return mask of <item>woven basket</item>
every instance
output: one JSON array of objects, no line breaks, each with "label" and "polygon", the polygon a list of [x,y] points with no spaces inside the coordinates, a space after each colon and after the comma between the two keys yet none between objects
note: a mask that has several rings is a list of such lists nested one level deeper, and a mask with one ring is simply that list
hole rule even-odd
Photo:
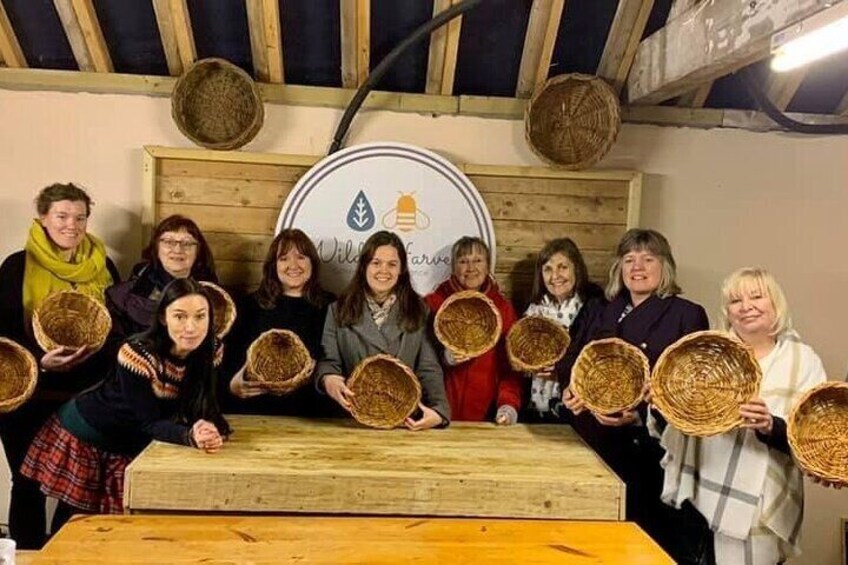
[{"label": "woven basket", "polygon": [[620,107],[617,95],[603,79],[591,75],[579,74],[567,74],[551,78],[535,91],[527,106],[525,114],[525,135],[530,147],[536,155],[549,164],[570,170],[581,170],[594,165],[608,152],[615,140],[621,125]]},{"label": "woven basket", "polygon": [[572,369],[570,385],[575,393],[593,413],[607,415],[634,408],[642,400],[642,389],[649,376],[649,361],[640,349],[625,341],[618,338],[608,338],[590,342],[581,351]]},{"label": "woven basket", "polygon": [[229,293],[221,287],[208,281],[200,281],[200,284],[206,288],[209,297],[212,303],[215,331],[215,335],[219,338],[225,337],[229,332],[237,316],[236,306]]},{"label": "woven basket", "polygon": [[509,331],[506,340],[506,348],[509,360],[513,368],[518,371],[535,373],[552,366],[564,356],[571,340],[568,330],[560,324],[541,316],[528,316],[516,322]]},{"label": "woven basket", "polygon": [[421,396],[420,382],[411,369],[394,357],[383,353],[363,359],[354,369],[346,384],[353,394],[351,414],[359,423],[375,428],[390,429],[398,426],[417,409]]},{"label": "woven basket", "polygon": [[245,379],[263,384],[272,393],[282,395],[294,391],[309,381],[316,363],[298,335],[291,331],[280,329],[272,329],[261,334],[248,348]]},{"label": "woven basket", "polygon": [[36,360],[28,350],[11,340],[0,337],[0,413],[7,413],[15,410],[27,401],[33,395],[37,382],[38,368]]},{"label": "woven basket", "polygon": [[435,315],[434,330],[437,339],[454,355],[469,358],[477,357],[493,348],[500,338],[502,330],[502,318],[493,301],[478,291],[468,290],[455,293],[445,300]]},{"label": "woven basket", "polygon": [[76,291],[61,291],[48,296],[34,312],[32,320],[33,334],[39,346],[46,352],[62,347],[77,349],[87,345],[91,351],[97,351],[102,347],[111,329],[111,315],[102,303],[87,295]]},{"label": "woven basket", "polygon": [[172,116],[180,131],[196,144],[212,149],[227,150],[240,148],[254,138],[261,128],[264,118],[264,109],[258,88],[250,76],[240,68],[225,60],[217,58],[207,58],[195,62],[178,80],[172,92]]},{"label": "woven basket", "polygon": [[805,393],[793,407],[788,420],[787,431],[789,444],[799,466],[808,474],[828,482],[835,486],[848,486],[848,382],[828,382],[817,386]]},{"label": "woven basket", "polygon": [[651,379],[652,401],[668,422],[685,434],[704,437],[726,432],[743,423],[739,412],[740,406],[758,394],[762,375],[761,369],[750,347],[724,332],[712,331],[703,331],[690,334],[680,339],[665,350],[656,363]]}]

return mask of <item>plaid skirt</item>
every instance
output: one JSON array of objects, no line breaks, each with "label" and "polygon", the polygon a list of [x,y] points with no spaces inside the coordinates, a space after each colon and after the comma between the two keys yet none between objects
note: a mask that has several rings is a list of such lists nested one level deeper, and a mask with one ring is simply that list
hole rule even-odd
[{"label": "plaid skirt", "polygon": [[34,438],[21,467],[21,474],[40,483],[40,489],[45,495],[54,497],[74,507],[91,513],[114,514],[123,513],[123,487],[125,470],[133,457],[108,452],[93,446],[79,439],[63,427],[57,416],[53,414]]}]

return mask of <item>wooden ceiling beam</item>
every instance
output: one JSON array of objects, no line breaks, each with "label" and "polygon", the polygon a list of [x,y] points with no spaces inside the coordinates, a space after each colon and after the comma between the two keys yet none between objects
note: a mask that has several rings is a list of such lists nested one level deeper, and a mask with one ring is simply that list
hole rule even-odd
[{"label": "wooden ceiling beam", "polygon": [[[449,95],[453,93],[462,16],[458,16],[445,25],[431,33],[426,84],[425,89],[426,94]],[[435,16],[459,2],[459,0],[433,0],[433,15]]]},{"label": "wooden ceiling beam", "polygon": [[846,92],[843,97],[836,109],[835,114],[842,116],[848,116],[848,92]]},{"label": "wooden ceiling beam", "polygon": [[356,88],[367,80],[370,69],[370,0],[340,0],[342,79],[343,88]]},{"label": "wooden ceiling beam", "polygon": [[699,85],[735,71],[768,55],[772,33],[798,22],[824,8],[823,0],[772,0],[768,2],[752,2],[748,0],[724,0],[720,2],[700,2],[669,22],[660,30],[640,43],[627,81],[629,104],[656,104],[684,93]]},{"label": "wooden ceiling beam", "polygon": [[533,0],[526,33],[516,88],[516,97],[523,98],[529,97],[537,86],[544,82],[548,77],[551,61],[565,3],[565,0]]},{"label": "wooden ceiling beam", "polygon": [[279,5],[278,0],[246,0],[246,4],[253,62],[256,77],[260,82],[273,83],[284,83],[283,60]]},{"label": "wooden ceiling beam", "polygon": [[196,47],[192,30],[190,13],[188,9],[187,0],[152,0],[162,44],[170,74],[174,76],[179,76],[197,60]]},{"label": "wooden ceiling beam", "polygon": [[805,66],[791,71],[778,73],[771,71],[767,80],[765,88],[769,100],[781,111],[785,111],[791,102],[797,91],[800,87],[808,72],[810,66]]},{"label": "wooden ceiling beam", "polygon": [[621,92],[634,61],[635,55],[646,26],[654,4],[654,0],[620,0],[607,39],[596,74],[605,79],[611,84],[617,93]]},{"label": "wooden ceiling beam", "polygon": [[0,3],[0,62],[8,67],[19,68],[26,68],[28,65],[6,11],[1,1]]},{"label": "wooden ceiling beam", "polygon": [[713,85],[713,81],[710,81],[685,94],[681,95],[677,102],[677,107],[692,108],[702,108],[708,98]]},{"label": "wooden ceiling beam", "polygon": [[115,71],[93,4],[93,0],[52,0],[56,9],[77,63],[80,71],[91,71],[107,73]]}]

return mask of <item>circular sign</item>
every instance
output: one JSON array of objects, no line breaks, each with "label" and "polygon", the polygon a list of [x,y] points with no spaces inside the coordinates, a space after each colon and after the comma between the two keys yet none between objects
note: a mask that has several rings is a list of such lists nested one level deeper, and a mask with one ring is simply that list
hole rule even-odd
[{"label": "circular sign", "polygon": [[462,236],[475,236],[484,240],[492,251],[491,270],[494,270],[495,237],[490,215],[476,188],[462,172],[446,159],[428,150],[406,144],[379,142],[350,147],[326,157],[309,170],[297,183],[285,201],[277,223],[276,234],[283,229],[296,227],[303,230],[315,242],[321,261],[321,283],[328,290],[338,293],[347,285],[355,271],[360,251],[367,238],[376,231],[388,230],[397,234],[405,244],[413,286],[422,295],[430,292],[450,275],[450,250],[454,242]]}]

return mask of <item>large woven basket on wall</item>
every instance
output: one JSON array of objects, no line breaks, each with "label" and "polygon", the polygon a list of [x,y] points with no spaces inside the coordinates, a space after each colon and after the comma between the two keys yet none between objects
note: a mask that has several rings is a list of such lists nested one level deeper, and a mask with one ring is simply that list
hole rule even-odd
[{"label": "large woven basket on wall", "polygon": [[513,368],[518,371],[535,373],[552,366],[564,356],[571,340],[567,329],[560,324],[541,316],[527,316],[513,324],[506,338],[506,348],[509,360]]},{"label": "large woven basket on wall", "polygon": [[434,324],[434,331],[437,338],[452,354],[466,358],[471,358],[479,356],[493,348],[500,338],[502,330],[502,318],[493,301],[478,291],[468,290],[455,293],[444,301],[435,315]]},{"label": "large woven basket on wall", "polygon": [[421,387],[418,379],[409,367],[393,356],[383,354],[379,354],[364,359],[356,366],[345,384],[354,394],[351,413],[358,422],[373,428],[390,429],[398,426],[417,409],[421,396]]},{"label": "large woven basket on wall", "polygon": [[33,395],[37,382],[38,368],[36,360],[28,350],[11,340],[4,338],[0,338],[0,413],[7,413],[13,411],[25,403]]},{"label": "large woven basket on wall", "polygon": [[74,349],[86,346],[92,351],[97,351],[102,347],[111,329],[111,315],[102,303],[87,295],[76,291],[62,291],[49,295],[34,312],[32,320],[33,334],[39,346],[46,352],[62,347]]},{"label": "large woven basket on wall", "polygon": [[235,303],[227,291],[215,284],[208,281],[200,281],[200,285],[204,286],[212,303],[213,317],[215,326],[214,330],[217,337],[222,338],[228,334],[234,323],[237,315]]},{"label": "large woven basket on wall", "polygon": [[196,144],[212,149],[223,150],[237,149],[252,140],[260,130],[264,119],[264,109],[258,88],[251,77],[242,69],[223,59],[207,58],[195,62],[178,80],[172,92],[172,116],[180,131]]},{"label": "large woven basket on wall", "polygon": [[289,330],[273,329],[261,334],[248,348],[245,379],[263,384],[272,393],[282,395],[296,390],[309,381],[316,362],[311,358],[310,353],[297,334]]},{"label": "large woven basket on wall", "polygon": [[788,440],[793,454],[798,464],[805,472],[834,486],[848,486],[848,382],[827,382],[807,391],[792,408],[787,425]]},{"label": "large woven basket on wall", "polygon": [[729,431],[742,423],[739,412],[740,406],[758,394],[762,377],[761,369],[750,347],[725,332],[703,331],[690,334],[680,339],[665,350],[656,363],[651,378],[652,402],[671,425],[688,435],[705,437]]},{"label": "large woven basket on wall", "polygon": [[590,167],[596,163],[609,151],[617,136],[621,123],[620,107],[617,95],[604,80],[595,76],[575,73],[555,76],[534,91],[525,111],[525,136],[531,148],[538,157],[552,165],[570,170],[580,170]]},{"label": "large woven basket on wall", "polygon": [[591,412],[603,415],[607,415],[634,408],[642,400],[642,389],[649,376],[649,361],[640,349],[625,341],[618,338],[607,338],[593,341],[587,344],[580,353],[572,369],[570,387]]}]

